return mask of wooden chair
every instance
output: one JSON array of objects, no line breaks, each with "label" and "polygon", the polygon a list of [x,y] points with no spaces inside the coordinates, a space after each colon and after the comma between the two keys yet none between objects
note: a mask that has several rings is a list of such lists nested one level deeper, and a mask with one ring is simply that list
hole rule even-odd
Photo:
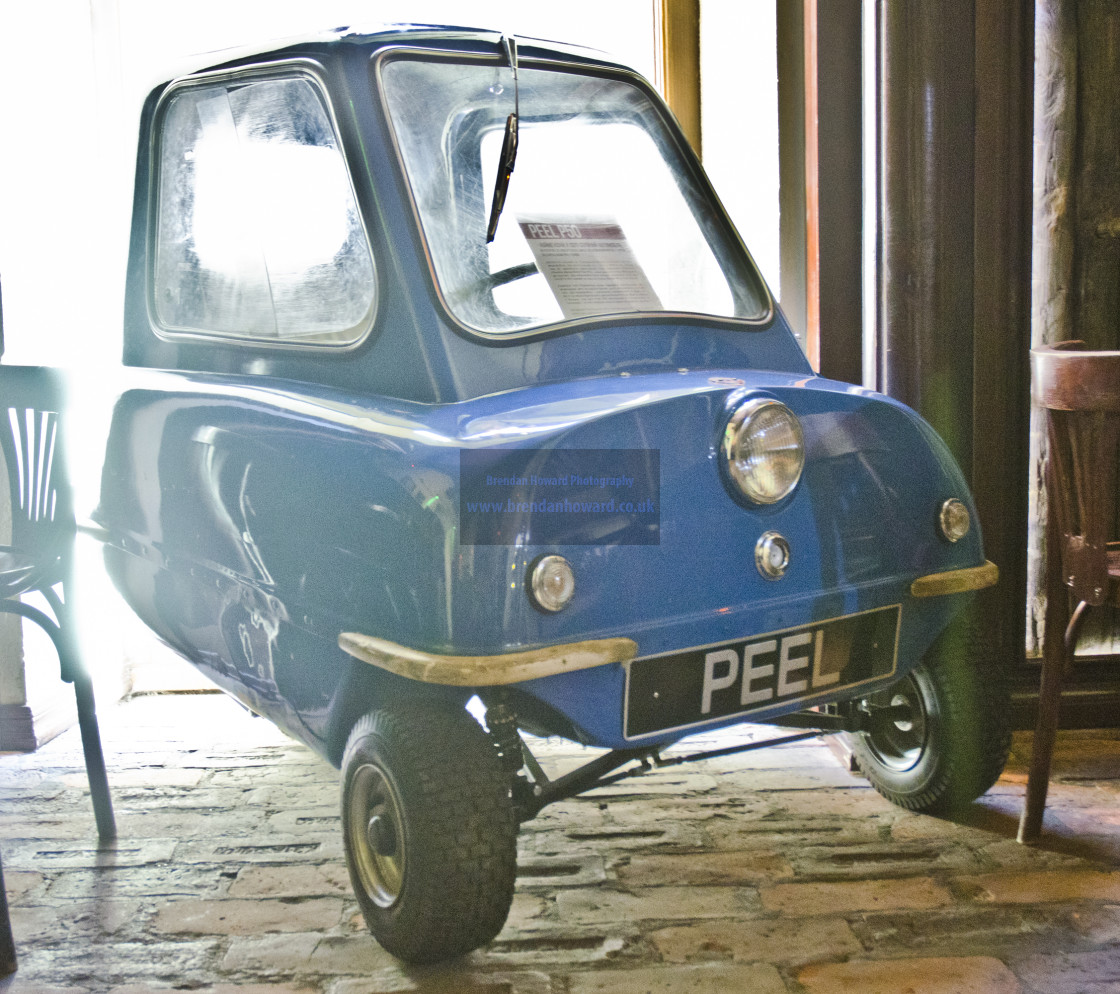
[{"label": "wooden chair", "polygon": [[[73,569],[76,528],[62,443],[63,390],[57,372],[47,368],[0,365],[0,449],[7,471],[11,501],[12,530],[11,545],[0,545],[0,613],[16,614],[42,627],[57,650],[63,680],[74,685],[85,764],[99,837],[107,841],[117,836],[95,708],[91,679],[82,664],[72,616]],[[16,958],[0,865],[0,975],[16,970]],[[23,596],[37,591],[51,613],[23,601]]]},{"label": "wooden chair", "polygon": [[[0,613],[14,613],[39,625],[51,639],[58,653],[62,679],[74,685],[83,749],[99,836],[104,840],[115,838],[115,826],[90,678],[82,663],[72,615],[73,567],[76,530],[61,430],[64,396],[58,372],[46,367],[0,366],[0,449],[8,469],[12,519],[12,545],[0,545]],[[35,590],[43,597],[53,616],[21,599]]]},{"label": "wooden chair", "polygon": [[1036,840],[1040,834],[1049,781],[1063,679],[1071,667],[1078,637],[1088,610],[1109,603],[1120,605],[1120,542],[1110,540],[1115,522],[1120,438],[1120,352],[1088,351],[1082,342],[1066,342],[1059,345],[1032,350],[1032,395],[1046,413],[1049,451],[1045,485],[1047,501],[1044,650],[1038,718],[1018,839],[1025,844]]}]

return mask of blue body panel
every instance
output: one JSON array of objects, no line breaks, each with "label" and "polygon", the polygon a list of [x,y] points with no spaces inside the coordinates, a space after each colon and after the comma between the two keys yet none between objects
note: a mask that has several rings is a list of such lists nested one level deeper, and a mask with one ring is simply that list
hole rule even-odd
[{"label": "blue body panel", "polygon": [[[134,367],[115,407],[96,518],[107,531],[106,561],[121,591],[153,631],[248,705],[337,761],[348,720],[396,696],[428,693],[463,702],[471,690],[430,688],[376,671],[339,650],[338,634],[356,631],[436,654],[491,654],[621,635],[636,639],[641,657],[777,631],[889,605],[902,605],[896,677],[917,662],[960,604],[961,596],[915,600],[908,588],[921,575],[983,564],[979,531],[953,545],[938,537],[937,510],[951,496],[971,504],[964,480],[939,439],[913,412],[881,395],[814,377],[778,309],[763,323],[650,315],[596,321],[499,345],[478,339],[457,326],[440,304],[385,122],[370,97],[370,59],[381,46],[407,43],[494,53],[498,35],[428,33],[351,38],[297,47],[243,64],[297,56],[322,66],[377,262],[379,302],[373,328],[359,348],[339,353],[163,338],[154,331],[146,300],[150,166],[146,129],[140,147],[126,317],[125,362]],[[458,542],[460,451],[483,449],[654,449],[660,451],[660,544],[571,543],[555,546],[468,546]],[[806,468],[792,496],[774,506],[749,506],[734,498],[721,474],[718,441],[732,406],[753,395],[779,400],[797,414],[805,433]],[[516,687],[536,729],[622,747],[626,667],[613,665],[531,681]],[[530,605],[521,577],[535,556],[560,551],[573,565],[578,594],[564,611],[546,615]],[[778,582],[762,578],[754,563],[755,542],[768,530],[784,534],[793,552],[788,573]],[[159,89],[144,108],[144,129],[152,122]],[[766,716],[805,706],[802,701],[772,706]],[[694,156],[682,154],[708,190]]]},{"label": "blue body panel", "polygon": [[[899,663],[912,666],[950,617],[946,599],[916,602],[906,592],[915,577],[983,562],[978,535],[951,546],[935,535],[936,509],[945,498],[966,493],[963,481],[941,444],[914,414],[899,404],[840,383],[775,373],[752,375],[750,389],[724,386],[730,370],[592,379],[533,387],[449,405],[391,404],[299,384],[234,377],[147,372],[117,403],[98,516],[113,537],[108,552],[112,571],[140,614],[163,638],[258,710],[304,738],[321,743],[351,662],[335,645],[340,631],[360,631],[428,652],[488,654],[618,635],[633,637],[644,656],[773,631],[891,604],[904,604]],[[661,454],[660,545],[573,544],[554,547],[464,546],[457,543],[459,451],[468,447],[658,448]],[[807,465],[803,482],[788,501],[766,509],[734,501],[719,472],[715,442],[728,405],[745,395],[774,397],[799,414],[806,436]],[[621,745],[622,666],[535,681],[520,688],[565,715],[582,737],[601,745]],[[579,593],[567,610],[549,616],[531,608],[520,578],[534,556],[555,550],[570,559]],[[753,550],[759,535],[773,529],[788,537],[792,566],[781,581],[767,581],[754,569]]]}]

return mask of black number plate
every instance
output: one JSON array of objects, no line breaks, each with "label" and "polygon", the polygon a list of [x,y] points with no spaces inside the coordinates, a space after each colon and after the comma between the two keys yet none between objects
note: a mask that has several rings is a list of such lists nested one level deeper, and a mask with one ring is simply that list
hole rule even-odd
[{"label": "black number plate", "polygon": [[717,719],[778,709],[795,710],[799,701],[807,704],[835,699],[843,691],[895,673],[900,612],[900,606],[894,605],[790,629],[633,661],[628,667],[624,736],[629,739],[667,731],[685,729]]}]

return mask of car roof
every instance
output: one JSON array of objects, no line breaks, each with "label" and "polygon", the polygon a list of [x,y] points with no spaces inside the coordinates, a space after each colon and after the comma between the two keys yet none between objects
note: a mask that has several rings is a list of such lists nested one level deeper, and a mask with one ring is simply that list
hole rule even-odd
[{"label": "car roof", "polygon": [[[260,39],[250,44],[198,52],[179,63],[173,75],[154,82],[166,83],[171,78],[244,61],[278,54],[294,47],[320,44],[349,43],[377,48],[404,43],[427,45],[453,41],[458,45],[476,43],[480,45],[498,47],[505,32],[495,28],[404,22],[371,21],[316,31]],[[583,61],[630,69],[608,53],[584,45],[515,34],[519,46],[550,51]]]}]

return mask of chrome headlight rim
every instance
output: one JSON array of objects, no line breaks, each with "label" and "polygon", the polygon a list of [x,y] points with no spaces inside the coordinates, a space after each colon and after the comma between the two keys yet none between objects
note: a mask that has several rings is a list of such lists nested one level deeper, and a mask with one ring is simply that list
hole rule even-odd
[{"label": "chrome headlight rim", "polygon": [[[805,462],[804,434],[797,416],[786,404],[768,396],[752,396],[738,402],[726,424],[721,438],[722,467],[731,491],[736,498],[755,506],[769,507],[783,502],[795,492],[803,474]],[[744,433],[749,433],[763,414],[783,413],[787,419],[787,426],[792,435],[797,455],[796,469],[777,490],[770,490],[760,486],[750,470],[738,456],[739,442]]]},{"label": "chrome headlight rim", "polygon": [[760,536],[755,545],[755,564],[761,576],[768,580],[778,580],[784,576],[789,567],[791,559],[791,549],[789,541],[777,531],[767,531]]}]

